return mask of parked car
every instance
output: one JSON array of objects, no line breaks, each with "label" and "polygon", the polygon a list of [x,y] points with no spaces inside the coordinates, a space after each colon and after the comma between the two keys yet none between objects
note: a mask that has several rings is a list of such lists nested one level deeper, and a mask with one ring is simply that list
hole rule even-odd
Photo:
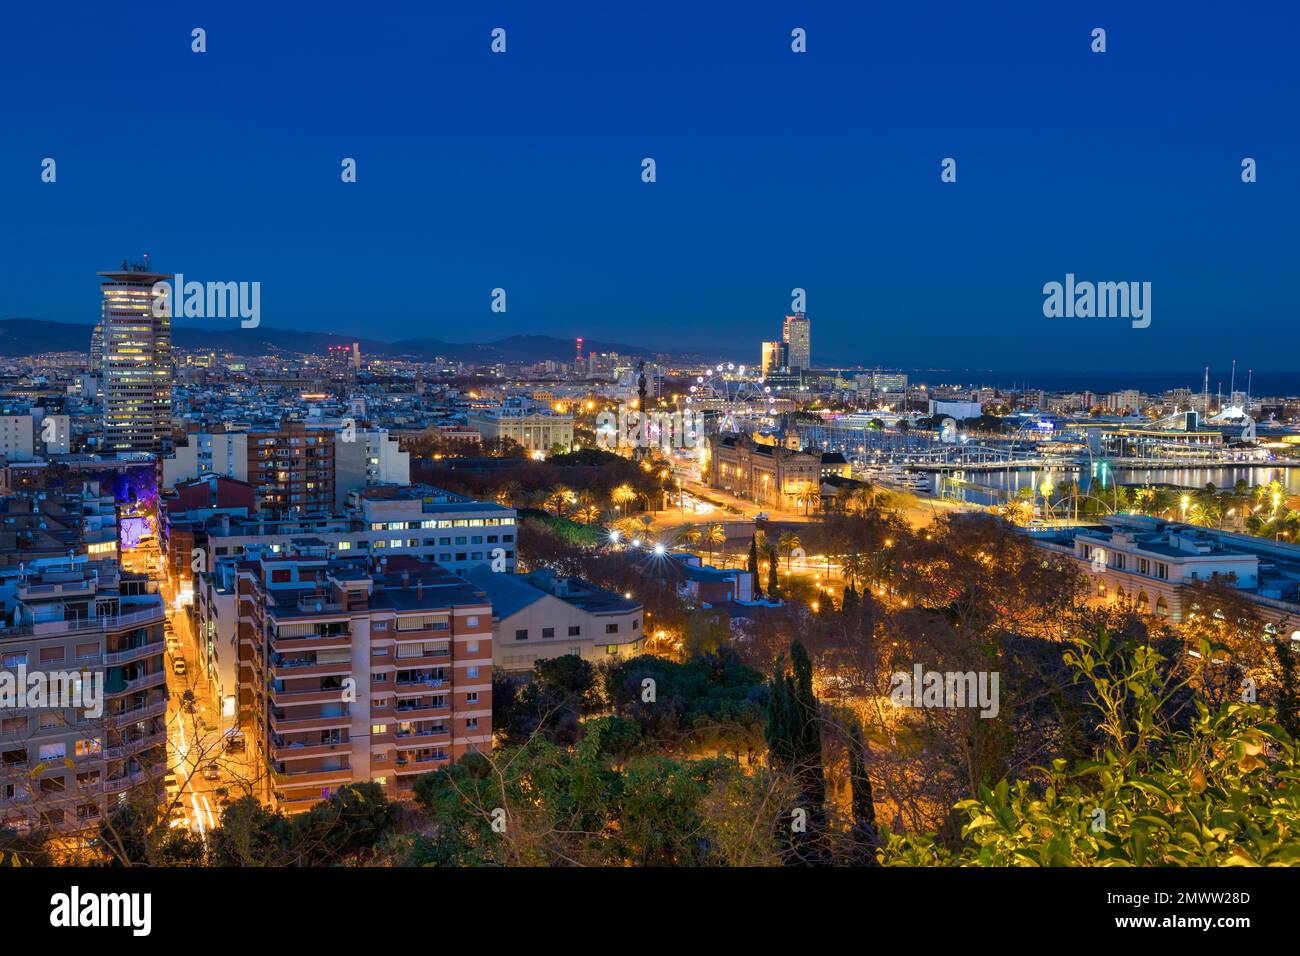
[{"label": "parked car", "polygon": [[216,781],[220,779],[220,769],[217,761],[211,761],[204,765],[202,772],[204,779],[210,781]]},{"label": "parked car", "polygon": [[178,657],[174,657],[172,660],[172,664],[173,670],[176,675],[186,675],[186,666],[184,660]]},{"label": "parked car", "polygon": [[245,740],[242,733],[236,733],[227,737],[225,741],[225,750],[232,752],[243,752],[245,749]]},{"label": "parked car", "polygon": [[163,777],[163,781],[166,794],[170,797],[174,797],[179,791],[179,784],[174,773],[168,773]]}]

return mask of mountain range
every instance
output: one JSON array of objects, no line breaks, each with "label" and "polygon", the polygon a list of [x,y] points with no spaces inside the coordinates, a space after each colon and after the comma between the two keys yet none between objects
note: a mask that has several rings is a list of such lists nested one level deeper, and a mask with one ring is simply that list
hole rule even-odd
[{"label": "mountain range", "polygon": [[[516,335],[485,343],[454,343],[432,338],[415,338],[392,342],[330,333],[260,327],[253,329],[232,328],[214,329],[174,324],[172,331],[173,346],[190,350],[212,350],[247,356],[265,355],[280,352],[295,354],[324,352],[329,346],[358,344],[363,357],[376,356],[430,361],[436,358],[480,364],[573,360],[575,353],[575,341],[540,335]],[[0,319],[0,357],[16,358],[49,352],[89,351],[93,326],[18,318]],[[583,352],[614,352],[625,356],[651,358],[657,353],[639,346],[586,339]]]}]

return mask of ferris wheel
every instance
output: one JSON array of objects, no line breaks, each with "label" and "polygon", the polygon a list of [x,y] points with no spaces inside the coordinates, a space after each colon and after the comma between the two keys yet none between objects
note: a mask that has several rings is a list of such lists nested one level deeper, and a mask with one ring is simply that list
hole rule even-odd
[{"label": "ferris wheel", "polygon": [[719,415],[718,424],[720,432],[738,431],[738,420],[747,417],[764,419],[775,425],[776,417],[776,399],[771,386],[751,369],[731,363],[719,363],[696,376],[685,399],[688,410],[704,413],[714,412]]}]

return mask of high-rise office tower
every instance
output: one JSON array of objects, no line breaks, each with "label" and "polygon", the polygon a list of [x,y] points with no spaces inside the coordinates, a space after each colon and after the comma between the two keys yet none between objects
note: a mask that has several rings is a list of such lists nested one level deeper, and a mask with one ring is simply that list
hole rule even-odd
[{"label": "high-rise office tower", "polygon": [[158,308],[162,315],[154,315],[154,283],[172,279],[171,275],[151,273],[147,265],[123,264],[122,271],[102,272],[102,314],[98,338],[102,352],[104,449],[108,452],[148,452],[160,454],[170,450],[173,374],[171,356],[171,308]]},{"label": "high-rise office tower", "polygon": [[762,374],[765,378],[789,365],[788,356],[788,347],[784,342],[776,341],[764,341],[762,345],[762,359],[761,364]]},{"label": "high-rise office tower", "polygon": [[811,369],[810,321],[805,313],[796,313],[785,317],[783,329],[783,340],[788,350],[787,361],[791,369]]}]

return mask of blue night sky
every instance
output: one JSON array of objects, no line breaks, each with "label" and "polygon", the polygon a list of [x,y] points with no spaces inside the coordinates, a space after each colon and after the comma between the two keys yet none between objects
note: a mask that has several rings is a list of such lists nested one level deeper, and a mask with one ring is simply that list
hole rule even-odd
[{"label": "blue night sky", "polygon": [[[263,325],[380,337],[484,341],[519,332],[577,336],[662,349],[733,348],[737,361],[757,361],[759,339],[777,337],[793,286],[807,289],[815,361],[1041,370],[1185,370],[1194,385],[1206,363],[1293,372],[1300,212],[1300,15],[1291,3],[587,3],[82,3],[83,10],[10,0],[0,41],[6,118],[0,144],[0,316],[92,323],[98,316],[97,272],[149,251],[155,267],[194,279],[261,281]],[[1152,282],[1152,327],[1135,331],[1125,319],[1045,319],[1041,286],[1070,272],[1085,280]],[[491,28],[507,29],[508,53],[489,52]],[[357,158],[358,183],[340,182],[341,158]],[[1241,159],[1258,160],[1259,183],[1241,183]],[[791,28],[807,29],[808,53],[790,52]],[[192,27],[207,29],[208,53],[190,52]],[[40,183],[40,161],[57,159],[58,183]],[[489,311],[491,289],[507,289],[508,313]],[[958,160],[958,182],[940,183],[942,158]],[[1090,31],[1105,27],[1109,52],[1092,54]],[[642,184],[640,161],[655,157],[659,181]]]}]

